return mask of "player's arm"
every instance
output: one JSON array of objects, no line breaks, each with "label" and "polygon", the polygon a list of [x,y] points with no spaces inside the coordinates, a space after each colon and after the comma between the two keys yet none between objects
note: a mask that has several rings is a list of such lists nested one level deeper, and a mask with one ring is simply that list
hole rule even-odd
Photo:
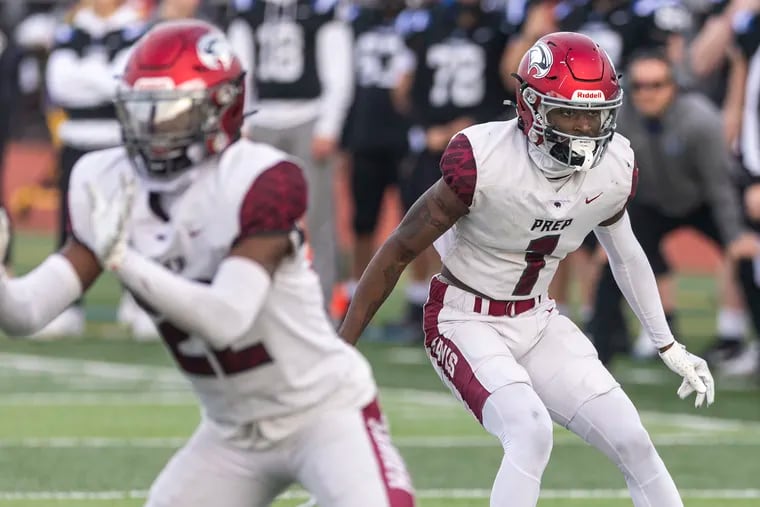
[{"label": "player's arm", "polygon": [[[8,334],[14,336],[29,335],[41,329],[80,297],[99,275],[101,270],[96,258],[89,249],[74,239],[70,239],[60,251],[51,255],[37,267],[23,276],[12,278],[7,277],[4,271],[0,274],[0,326]],[[9,235],[8,222],[4,210],[0,210],[0,247],[4,253]]]},{"label": "player's arm", "polygon": [[[255,110],[257,91],[255,86],[256,82],[255,78],[256,47],[254,30],[245,18],[241,12],[233,11],[232,18],[227,29],[227,37],[231,46],[240,60],[245,72],[245,112],[247,113]],[[250,122],[246,122],[242,132],[247,135],[250,129]]]},{"label": "player's arm", "polygon": [[372,318],[394,288],[407,265],[467,213],[472,202],[476,174],[475,163],[469,141],[463,134],[459,134],[449,144],[441,160],[442,177],[417,200],[393,232],[377,252],[362,275],[339,333],[348,343],[355,344]]},{"label": "player's arm", "polygon": [[595,229],[595,233],[607,254],[611,270],[618,285],[638,318],[659,350],[664,351],[674,343],[674,338],[666,320],[654,274],[644,251],[633,232],[628,214],[624,208],[611,218],[603,222]]},{"label": "player's arm", "polygon": [[[304,214],[306,206],[306,185],[300,167],[288,162],[283,162],[267,170],[258,177],[245,195],[239,210],[240,232],[227,257],[223,260],[210,284],[201,283],[184,278],[156,262],[123,245],[115,247],[116,251],[101,255],[106,265],[115,272],[122,282],[169,321],[182,330],[205,338],[214,348],[221,349],[228,347],[250,329],[264,302],[272,282],[272,277],[283,259],[294,251],[295,223]],[[107,238],[107,228],[103,227],[103,238]]]},{"label": "player's arm", "polygon": [[[678,391],[679,396],[684,398],[696,390],[697,394],[695,405],[700,407],[706,398],[708,406],[714,401],[714,381],[704,360],[687,352],[684,346],[676,341],[667,323],[653,271],[645,254],[632,229],[630,220],[624,206],[620,211],[593,230],[607,254],[613,275],[621,291],[639,320],[659,350],[662,359],[670,369],[685,378]],[[631,194],[635,193],[636,170],[635,168]]]},{"label": "player's arm", "polygon": [[[352,29],[347,23],[339,19],[334,19],[320,27],[316,35],[317,68],[319,77],[323,90],[320,107],[320,114],[315,125],[314,135],[319,138],[328,139],[334,142],[338,139],[345,120],[352,103],[354,90],[353,41]],[[327,155],[332,153],[323,153]]]}]

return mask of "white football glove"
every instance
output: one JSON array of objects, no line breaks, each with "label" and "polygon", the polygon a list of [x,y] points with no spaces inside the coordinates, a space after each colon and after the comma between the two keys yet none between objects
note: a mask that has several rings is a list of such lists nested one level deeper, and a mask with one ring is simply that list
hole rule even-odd
[{"label": "white football glove", "polygon": [[95,253],[104,268],[110,271],[117,271],[123,261],[127,246],[127,223],[131,212],[135,189],[134,180],[123,178],[120,190],[109,201],[100,193],[92,183],[87,187],[93,204],[91,215],[94,238]]},{"label": "white football glove", "polygon": [[677,392],[678,396],[683,400],[692,393],[696,391],[695,407],[701,407],[706,399],[708,407],[714,402],[715,392],[714,380],[705,360],[688,352],[683,344],[675,342],[669,349],[659,354],[663,361],[671,370],[684,378]]}]

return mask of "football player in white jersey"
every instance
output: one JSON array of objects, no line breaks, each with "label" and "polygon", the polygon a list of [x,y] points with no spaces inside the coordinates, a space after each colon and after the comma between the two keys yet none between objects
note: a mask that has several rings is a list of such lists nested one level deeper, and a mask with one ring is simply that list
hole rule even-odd
[{"label": "football player in white jersey", "polygon": [[[113,272],[153,316],[178,367],[185,373],[202,405],[202,421],[192,438],[169,462],[155,482],[147,500],[148,507],[264,507],[293,482],[301,483],[323,507],[413,507],[412,487],[403,461],[392,442],[376,400],[377,390],[367,361],[353,348],[338,338],[325,313],[318,277],[308,265],[298,224],[306,208],[307,187],[298,161],[269,146],[238,138],[243,118],[243,70],[222,33],[207,22],[189,20],[160,23],[136,44],[120,82],[116,103],[125,146],[87,154],[74,167],[69,196],[71,240],[23,278],[0,278],[0,327],[11,334],[27,334],[43,326],[89,288],[104,268]],[[0,225],[0,246],[7,241],[7,217]]]},{"label": "football player in white jersey", "polygon": [[552,449],[552,420],[567,428],[604,453],[623,472],[635,507],[681,507],[684,503],[629,398],[599,360],[592,344],[570,320],[560,314],[545,292],[560,260],[580,246],[585,236],[593,229],[607,252],[616,279],[636,315],[655,342],[666,365],[684,379],[677,393],[683,398],[696,391],[696,407],[714,402],[714,381],[705,362],[676,341],[666,323],[652,270],[630,227],[625,205],[636,188],[637,172],[634,155],[626,138],[615,134],[615,119],[623,94],[610,58],[588,36],[561,31],[541,38],[525,54],[516,73],[518,119],[482,124],[464,129],[451,140],[440,164],[442,176],[415,204],[375,256],[361,279],[339,334],[353,344],[393,288],[407,264],[435,240],[443,261],[442,272],[433,278],[424,312],[425,348],[438,375],[485,429],[500,439],[505,453],[491,493],[491,507],[532,507],[537,504],[541,479]]}]

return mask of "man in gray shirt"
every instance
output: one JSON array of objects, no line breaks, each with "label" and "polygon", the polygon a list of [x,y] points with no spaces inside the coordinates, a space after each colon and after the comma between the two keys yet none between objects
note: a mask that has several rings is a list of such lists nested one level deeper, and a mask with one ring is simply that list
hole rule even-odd
[{"label": "man in gray shirt", "polygon": [[[639,171],[638,193],[629,205],[629,213],[633,228],[655,272],[666,315],[672,327],[676,305],[669,265],[660,250],[665,235],[678,228],[693,227],[715,242],[730,258],[751,257],[758,253],[758,239],[745,230],[737,193],[731,179],[732,160],[723,140],[719,112],[703,95],[679,92],[670,62],[664,54],[657,51],[649,51],[634,56],[627,72],[628,98],[618,117],[618,131],[629,139],[636,154]],[[613,348],[609,341],[615,334],[617,325],[624,321],[620,316],[620,295],[609,268],[605,268],[599,281],[590,329],[604,362],[612,358]],[[760,311],[760,301],[752,301],[747,294],[747,304],[754,313]]]}]

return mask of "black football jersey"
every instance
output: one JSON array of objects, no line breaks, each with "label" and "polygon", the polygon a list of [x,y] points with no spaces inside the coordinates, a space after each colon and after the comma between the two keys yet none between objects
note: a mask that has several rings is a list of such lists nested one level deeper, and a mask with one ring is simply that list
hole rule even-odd
[{"label": "black football jersey", "polygon": [[346,133],[346,140],[349,147],[355,150],[383,148],[404,149],[407,137],[408,121],[396,111],[391,99],[391,92],[399,79],[399,59],[403,57],[405,46],[404,40],[395,27],[395,18],[388,18],[381,10],[355,8],[350,15],[355,39],[354,44],[354,57],[356,73],[356,89],[350,117],[350,125]]},{"label": "black football jersey", "polygon": [[336,18],[338,4],[337,0],[297,0],[291,4],[285,5],[265,0],[233,0],[232,17],[244,20],[250,27],[255,47],[254,78],[258,99],[308,99],[320,97],[322,91],[317,67],[316,46],[317,34],[321,27]]},{"label": "black football jersey", "polygon": [[463,116],[470,116],[478,122],[493,120],[504,112],[503,102],[507,96],[500,77],[499,66],[508,38],[503,12],[484,12],[479,15],[477,23],[467,30],[457,25],[458,10],[456,5],[440,5],[427,10],[412,10],[403,12],[399,17],[398,25],[416,59],[415,77],[412,89],[412,101],[414,105],[414,121],[420,125],[427,126],[446,123]]}]

